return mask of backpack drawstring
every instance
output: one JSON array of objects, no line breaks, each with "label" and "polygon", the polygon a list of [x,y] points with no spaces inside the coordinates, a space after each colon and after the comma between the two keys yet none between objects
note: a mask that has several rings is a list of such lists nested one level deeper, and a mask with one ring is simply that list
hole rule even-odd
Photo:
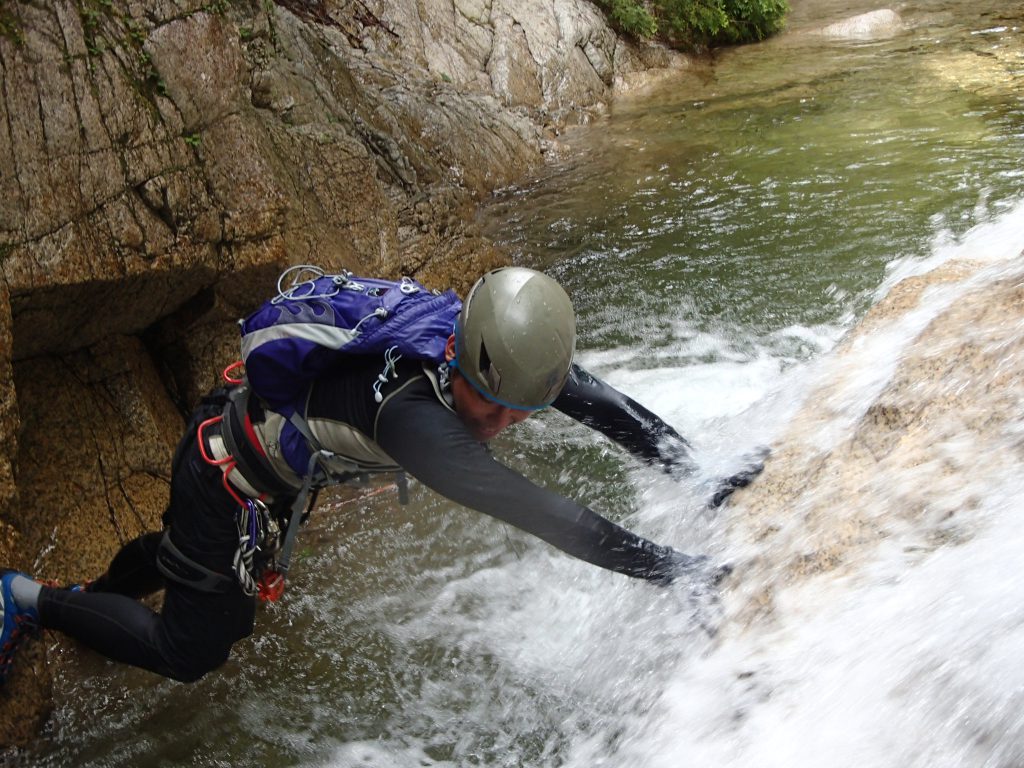
[{"label": "backpack drawstring", "polygon": [[402,355],[397,352],[397,345],[387,349],[385,353],[385,365],[383,370],[378,376],[372,387],[374,394],[374,399],[379,405],[383,400],[383,396],[380,390],[383,385],[387,383],[389,376],[396,379],[396,366]]},{"label": "backpack drawstring", "polygon": [[383,307],[378,307],[372,312],[360,319],[353,328],[352,331],[353,337],[357,335],[360,331],[361,326],[369,320],[375,317],[383,321],[388,318],[388,311]]}]

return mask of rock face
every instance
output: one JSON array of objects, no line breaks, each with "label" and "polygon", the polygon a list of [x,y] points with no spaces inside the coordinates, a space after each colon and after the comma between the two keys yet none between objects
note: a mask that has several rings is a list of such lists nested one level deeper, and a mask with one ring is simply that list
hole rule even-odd
[{"label": "rock face", "polygon": [[386,22],[390,34],[376,36],[381,48],[408,61],[423,64],[434,76],[453,83],[463,89],[494,95],[503,105],[539,110],[558,124],[586,119],[593,104],[606,101],[607,90],[617,78],[648,70],[683,66],[683,59],[660,48],[638,49],[624,43],[608,28],[596,6],[582,0],[509,2],[502,0],[428,0],[424,3],[372,3],[372,11]]},{"label": "rock face", "polygon": [[[0,493],[0,563],[54,579],[77,580],[98,574],[120,543],[158,525],[166,496],[171,452],[188,409],[237,355],[236,320],[272,290],[277,274],[288,265],[302,262],[388,275],[411,274],[430,285],[462,288],[503,258],[470,224],[477,201],[540,163],[560,128],[600,112],[617,82],[651,68],[682,66],[685,61],[655,48],[640,50],[618,41],[595,8],[580,0],[507,4],[496,0],[444,0],[348,3],[301,0],[265,2],[77,0],[34,3],[14,1],[0,8]],[[23,742],[35,732],[47,709],[48,678],[40,644],[35,644],[4,689],[0,746]]]},{"label": "rock face", "polygon": [[970,535],[972,513],[985,491],[1019,468],[1024,452],[1019,423],[1024,400],[1024,325],[1019,312],[1024,303],[1024,276],[1018,263],[985,266],[961,261],[897,284],[822,366],[819,387],[810,393],[757,483],[734,495],[732,517],[735,540],[755,555],[734,597],[733,610],[743,623],[772,617],[777,589],[823,573],[848,573],[887,538],[922,556],[938,547]]}]

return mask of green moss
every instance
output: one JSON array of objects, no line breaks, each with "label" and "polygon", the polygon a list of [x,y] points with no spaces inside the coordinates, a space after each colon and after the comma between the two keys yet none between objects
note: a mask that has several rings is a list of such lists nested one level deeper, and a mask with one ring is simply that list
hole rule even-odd
[{"label": "green moss", "polygon": [[142,48],[140,42],[139,49],[139,58],[141,69],[142,91],[151,98],[155,94],[162,96],[166,96],[166,83],[160,75],[152,61],[151,56]]},{"label": "green moss", "polygon": [[12,10],[8,6],[7,2],[0,2],[0,36],[9,40],[18,46],[24,45],[24,37],[19,20]]},{"label": "green moss", "polygon": [[202,7],[203,9],[209,13],[222,16],[226,14],[230,7],[229,0],[213,0]]},{"label": "green moss", "polygon": [[144,27],[138,22],[132,19],[126,19],[124,23],[126,28],[129,40],[135,45],[141,47],[145,41],[147,36]]}]

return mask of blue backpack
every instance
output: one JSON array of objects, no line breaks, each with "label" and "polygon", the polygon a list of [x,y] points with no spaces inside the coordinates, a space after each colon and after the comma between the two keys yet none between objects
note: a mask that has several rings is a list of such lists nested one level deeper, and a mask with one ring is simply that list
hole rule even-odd
[{"label": "blue backpack", "polygon": [[[304,479],[292,507],[280,554],[276,557],[275,595],[288,571],[295,539],[311,490],[331,480],[316,468],[321,457],[331,454],[320,446],[306,422],[303,411],[309,386],[319,375],[343,365],[348,356],[382,354],[386,366],[374,387],[377,402],[381,402],[380,388],[399,357],[441,363],[445,356],[445,347],[462,305],[455,292],[435,293],[407,277],[397,281],[354,277],[351,273],[329,274],[314,266],[298,265],[283,272],[278,281],[278,294],[241,322],[241,351],[248,385],[236,388],[241,405],[231,401],[226,410],[239,406],[244,412],[249,392],[255,393],[271,408],[289,419],[280,440],[286,462]],[[406,501],[404,475],[398,473],[399,499]],[[222,433],[228,440],[230,427]]]},{"label": "blue backpack", "polygon": [[[287,417],[299,410],[312,380],[343,363],[346,356],[381,354],[391,361],[398,357],[442,363],[446,345],[462,305],[455,292],[434,293],[409,277],[396,281],[355,277],[351,273],[327,274],[317,267],[302,265],[287,269],[278,280],[278,294],[241,322],[241,354],[250,388],[272,408]],[[379,383],[375,391],[379,402]]]}]

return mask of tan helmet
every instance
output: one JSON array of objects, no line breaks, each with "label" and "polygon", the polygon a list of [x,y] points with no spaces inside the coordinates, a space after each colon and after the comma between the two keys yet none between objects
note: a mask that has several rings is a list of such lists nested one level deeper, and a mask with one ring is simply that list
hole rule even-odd
[{"label": "tan helmet", "polygon": [[480,393],[493,402],[518,410],[534,410],[548,406],[559,395],[567,380],[575,349],[575,317],[571,301],[560,285],[550,277],[531,269],[506,266],[487,273],[470,289],[456,324],[456,358],[453,364]]}]

